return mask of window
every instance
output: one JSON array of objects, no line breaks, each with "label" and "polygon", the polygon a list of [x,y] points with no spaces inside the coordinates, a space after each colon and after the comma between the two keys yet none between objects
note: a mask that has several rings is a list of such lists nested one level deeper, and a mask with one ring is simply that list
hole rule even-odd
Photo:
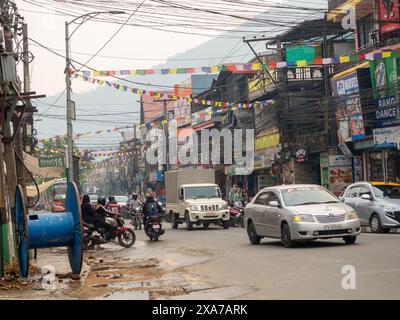
[{"label": "window", "polygon": [[355,186],[355,187],[350,188],[347,194],[347,197],[350,198],[356,198],[358,196],[358,192],[360,188],[359,186]]},{"label": "window", "polygon": [[273,192],[268,192],[268,197],[266,203],[266,205],[268,205],[270,201],[278,201],[276,202],[280,203],[279,197]]},{"label": "window", "polygon": [[371,195],[371,190],[366,186],[360,186],[359,193],[359,197],[360,197],[365,194]]},{"label": "window", "polygon": [[268,201],[268,194],[270,193],[266,192],[261,194],[255,199],[255,204],[260,205],[266,205]]}]

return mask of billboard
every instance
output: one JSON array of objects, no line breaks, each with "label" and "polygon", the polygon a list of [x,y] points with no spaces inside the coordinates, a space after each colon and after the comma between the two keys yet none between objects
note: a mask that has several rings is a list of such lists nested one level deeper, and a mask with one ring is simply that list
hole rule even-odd
[{"label": "billboard", "polygon": [[392,32],[396,30],[400,29],[400,25],[399,20],[400,20],[399,13],[399,0],[378,0],[379,17],[380,23],[380,31],[383,33]]},{"label": "billboard", "polygon": [[331,80],[331,86],[333,95],[336,96],[336,117],[338,132],[339,144],[342,144],[346,142],[359,140],[365,136],[365,132],[364,121],[362,113],[361,99],[359,94],[360,88],[356,69],[354,71],[341,77]]}]

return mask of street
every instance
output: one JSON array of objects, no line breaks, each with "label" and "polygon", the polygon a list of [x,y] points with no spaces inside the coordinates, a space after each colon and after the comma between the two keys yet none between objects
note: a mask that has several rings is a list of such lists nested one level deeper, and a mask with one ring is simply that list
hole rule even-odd
[{"label": "street", "polygon": [[[263,239],[260,245],[250,245],[243,228],[231,228],[227,230],[212,226],[207,230],[200,228],[190,232],[184,229],[172,230],[168,225],[166,233],[158,242],[149,242],[142,229],[136,232],[137,240],[133,248],[127,249],[122,248],[117,244],[102,245],[102,249],[85,252],[85,267],[80,281],[63,281],[51,290],[37,288],[33,290],[0,290],[0,298],[16,299],[21,298],[35,299],[47,297],[51,299],[300,299],[400,299],[399,285],[400,263],[399,233],[382,234],[362,233],[356,244],[347,246],[340,240],[317,241],[307,244],[301,244],[291,249],[286,249],[281,246],[279,241],[272,239]],[[342,268],[346,265],[353,265],[356,271],[356,290],[346,290],[342,288]],[[38,267],[43,267],[43,263],[56,262],[55,257],[60,260],[59,264],[68,272],[67,256],[61,251],[45,254],[51,258],[47,261],[41,260],[41,251],[39,251]],[[60,272],[56,263],[56,273]]]}]

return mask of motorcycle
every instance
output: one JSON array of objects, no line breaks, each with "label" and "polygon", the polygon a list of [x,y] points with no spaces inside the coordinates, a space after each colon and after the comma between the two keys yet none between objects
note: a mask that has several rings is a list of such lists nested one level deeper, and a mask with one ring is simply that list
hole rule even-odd
[{"label": "motorcycle", "polygon": [[231,204],[228,205],[230,216],[230,223],[231,227],[239,226],[244,228],[244,205],[240,202],[235,202],[233,205]]},{"label": "motorcycle", "polygon": [[137,206],[135,209],[134,207],[131,213],[131,225],[134,226],[135,230],[138,229],[140,230],[142,227],[142,221],[143,217],[142,208],[141,206]]},{"label": "motorcycle", "polygon": [[103,226],[97,229],[94,225],[84,223],[83,238],[83,245],[84,249],[93,249],[95,245],[99,244],[103,244],[107,242],[114,242],[117,237],[119,244],[123,247],[128,248],[133,246],[136,240],[136,236],[133,230],[128,227],[124,227],[124,221],[120,215],[116,214],[111,217],[106,217],[106,223],[112,226],[112,232],[105,237],[106,230]]},{"label": "motorcycle", "polygon": [[159,240],[159,236],[164,235],[165,231],[162,227],[161,220],[161,216],[159,215],[154,215],[147,218],[144,227],[146,235],[148,236],[150,240],[158,241]]}]

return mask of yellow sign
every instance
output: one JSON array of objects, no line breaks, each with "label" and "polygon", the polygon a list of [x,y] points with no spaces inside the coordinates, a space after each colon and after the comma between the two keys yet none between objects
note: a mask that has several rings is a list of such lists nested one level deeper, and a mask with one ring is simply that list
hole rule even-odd
[{"label": "yellow sign", "polygon": [[255,147],[256,150],[259,150],[277,146],[280,144],[280,134],[278,129],[274,129],[272,130],[264,131],[256,136]]},{"label": "yellow sign", "polygon": [[[275,89],[275,85],[271,79],[266,75],[259,74],[248,80],[248,91],[249,99],[251,100],[256,99],[266,93],[271,92]],[[273,74],[272,70],[269,74]]]}]

